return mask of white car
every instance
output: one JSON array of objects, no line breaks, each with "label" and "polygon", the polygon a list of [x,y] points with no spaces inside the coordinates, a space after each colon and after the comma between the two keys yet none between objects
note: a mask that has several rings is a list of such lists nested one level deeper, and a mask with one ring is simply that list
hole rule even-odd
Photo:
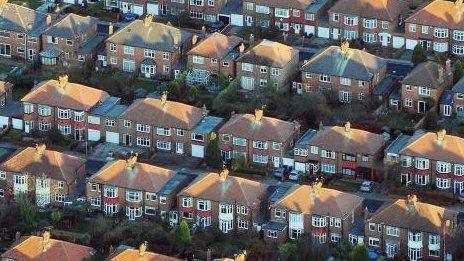
[{"label": "white car", "polygon": [[374,183],[371,181],[363,181],[360,187],[360,191],[365,192],[371,192],[373,188]]}]

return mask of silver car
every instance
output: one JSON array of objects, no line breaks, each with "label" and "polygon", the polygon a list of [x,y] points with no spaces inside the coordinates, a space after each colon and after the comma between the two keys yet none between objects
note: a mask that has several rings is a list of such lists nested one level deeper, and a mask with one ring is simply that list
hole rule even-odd
[{"label": "silver car", "polygon": [[375,184],[371,181],[363,181],[360,187],[360,191],[365,192],[371,192],[373,188],[373,184]]},{"label": "silver car", "polygon": [[288,175],[289,180],[298,181],[303,177],[303,172],[296,170],[292,170],[289,175],[289,177]]}]

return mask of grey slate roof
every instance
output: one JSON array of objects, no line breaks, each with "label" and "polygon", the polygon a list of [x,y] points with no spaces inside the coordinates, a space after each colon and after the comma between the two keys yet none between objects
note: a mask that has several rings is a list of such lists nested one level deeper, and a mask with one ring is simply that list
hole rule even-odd
[{"label": "grey slate roof", "polygon": [[175,27],[156,22],[152,22],[149,26],[145,26],[142,20],[135,20],[118,31],[107,39],[107,41],[112,43],[129,46],[164,51],[168,52],[175,49],[175,44],[177,38],[179,44],[182,44],[190,40],[193,34]]},{"label": "grey slate roof", "polygon": [[200,133],[207,134],[211,132],[219,126],[224,120],[224,118],[217,117],[211,116],[205,116],[193,129],[192,131],[195,133]]},{"label": "grey slate roof", "polygon": [[386,152],[387,154],[391,154],[398,155],[402,148],[408,143],[412,136],[408,135],[400,135],[387,147]]},{"label": "grey slate roof", "polygon": [[87,54],[91,52],[96,48],[102,43],[103,43],[106,38],[105,36],[101,35],[96,35],[93,37],[85,42],[81,48],[79,48],[78,53],[81,54]]},{"label": "grey slate roof", "polygon": [[295,144],[295,147],[300,148],[306,148],[308,144],[309,146],[309,141],[317,134],[317,130],[311,129],[307,131],[306,131],[303,136],[301,136]]},{"label": "grey slate roof", "polygon": [[97,18],[89,16],[80,16],[76,14],[70,13],[62,19],[50,27],[46,30],[45,34],[56,37],[66,38],[68,39],[75,38],[83,33],[86,33],[91,28],[97,26],[99,20]]},{"label": "grey slate roof", "polygon": [[440,99],[440,104],[445,105],[452,105],[453,101],[453,94],[451,90],[444,90]]},{"label": "grey slate roof", "polygon": [[463,77],[453,86],[452,91],[455,93],[464,93],[464,77]]},{"label": "grey slate roof", "polygon": [[304,64],[301,70],[304,72],[309,72],[318,74],[322,74],[366,81],[370,80],[373,75],[381,70],[387,64],[384,59],[361,50],[353,49],[348,50],[347,54],[341,54],[341,48],[337,46],[331,46],[321,51]]},{"label": "grey slate roof", "polygon": [[427,61],[416,66],[403,80],[403,84],[407,85],[420,86],[424,86],[432,88],[439,88],[443,87],[445,78],[448,77],[444,71],[443,75],[443,79],[441,82],[439,79],[439,68],[444,70],[443,66],[435,62],[431,61]]},{"label": "grey slate roof", "polygon": [[15,4],[7,3],[0,9],[0,29],[18,32],[26,33],[37,37],[47,28],[46,21],[47,14],[42,13],[26,7]]}]

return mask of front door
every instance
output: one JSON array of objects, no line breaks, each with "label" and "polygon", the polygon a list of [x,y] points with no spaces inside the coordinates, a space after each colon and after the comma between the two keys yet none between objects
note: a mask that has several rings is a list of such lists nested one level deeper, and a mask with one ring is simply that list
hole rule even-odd
[{"label": "front door", "polygon": [[405,173],[407,174],[402,174],[401,177],[401,183],[406,186],[408,186],[409,182],[410,182],[409,178],[409,174]]},{"label": "front door", "polygon": [[253,24],[253,17],[251,16],[247,16],[246,19],[246,25],[248,26],[252,26]]},{"label": "front door", "polygon": [[418,113],[425,113],[426,111],[426,105],[425,101],[418,101]]},{"label": "front door", "polygon": [[294,30],[295,34],[300,34],[301,26],[301,24],[294,24]]},{"label": "front door", "polygon": [[455,182],[454,191],[455,194],[461,194],[464,190],[464,183],[462,182]]},{"label": "front door", "polygon": [[184,152],[184,144],[182,143],[178,143],[180,142],[176,143],[176,153],[179,154],[183,154]]},{"label": "front door", "polygon": [[33,60],[36,54],[36,51],[33,49],[29,49],[28,52],[28,60]]},{"label": "front door", "polygon": [[123,139],[124,143],[124,145],[131,146],[132,144],[132,139],[130,134],[125,134]]}]

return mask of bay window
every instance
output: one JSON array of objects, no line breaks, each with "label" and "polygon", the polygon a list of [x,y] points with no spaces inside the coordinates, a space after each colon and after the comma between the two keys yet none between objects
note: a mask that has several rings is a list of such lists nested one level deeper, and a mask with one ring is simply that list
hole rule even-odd
[{"label": "bay window", "polygon": [[436,168],[437,172],[442,173],[450,173],[451,171],[451,163],[446,162],[438,161],[436,165]]}]

